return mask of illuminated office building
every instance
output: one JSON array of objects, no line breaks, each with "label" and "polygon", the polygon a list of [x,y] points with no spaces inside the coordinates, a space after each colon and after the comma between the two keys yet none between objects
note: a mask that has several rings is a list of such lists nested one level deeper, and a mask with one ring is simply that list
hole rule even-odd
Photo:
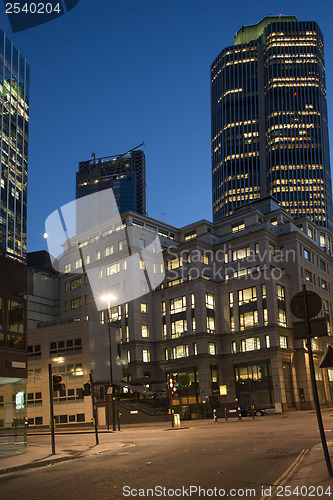
[{"label": "illuminated office building", "polygon": [[316,22],[299,22],[295,17],[280,17],[266,17],[256,25],[243,27],[236,33],[234,45],[226,48],[220,53],[211,66],[212,157],[213,195],[213,210],[214,222],[231,213],[237,208],[254,200],[271,194],[293,218],[307,217],[320,226],[331,229],[332,213],[332,196],[329,151],[325,75],[323,36]]},{"label": "illuminated office building", "polygon": [[119,212],[123,213],[129,210],[136,212],[142,215],[146,215],[146,192],[145,169],[145,155],[143,151],[139,150],[133,150],[125,154],[101,158],[94,158],[79,163],[79,171],[76,175],[76,197],[80,198],[102,190],[112,188],[118,207]]},{"label": "illuminated office building", "polygon": [[26,254],[27,197],[27,177],[28,143],[29,101],[29,86],[30,70],[26,61],[0,29],[0,107],[1,111],[0,134],[0,149],[1,153],[0,172],[0,252],[4,255],[24,262]]}]

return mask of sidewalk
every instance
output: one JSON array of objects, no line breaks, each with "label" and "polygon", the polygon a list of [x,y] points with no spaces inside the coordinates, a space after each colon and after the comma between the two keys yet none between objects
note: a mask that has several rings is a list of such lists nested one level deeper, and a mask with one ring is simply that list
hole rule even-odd
[{"label": "sidewalk", "polygon": [[[297,467],[289,480],[284,483],[284,486],[289,485],[293,495],[288,498],[295,499],[300,498],[295,491],[297,485],[301,495],[301,488],[303,485],[303,492],[306,494],[301,496],[304,498],[329,498],[333,493],[333,477],[329,477],[329,476],[321,443],[316,444]],[[333,441],[328,441],[327,443],[330,457],[333,465]],[[325,493],[330,486],[330,493]]]},{"label": "sidewalk", "polygon": [[[321,443],[316,445],[310,450],[303,450],[293,463],[281,477],[275,482],[273,486],[267,489],[260,500],[271,500],[277,497],[286,498],[293,500],[319,498],[330,498],[333,493],[333,477],[329,477],[324,455]],[[333,441],[329,441],[327,444],[332,463],[333,465]]]},{"label": "sidewalk", "polygon": [[51,445],[37,445],[29,444],[27,448],[27,452],[6,458],[0,459],[0,475],[25,469],[45,466],[68,460],[77,459],[83,456],[95,455],[107,451],[115,450],[124,446],[121,442],[113,442],[111,441],[98,444],[100,445],[93,444],[91,439],[90,442],[81,445],[73,444],[67,445],[65,450],[60,446],[56,446],[56,454],[51,456]]},{"label": "sidewalk", "polygon": [[[108,451],[116,450],[125,446],[132,446],[127,442],[132,433],[136,434],[139,432],[152,432],[168,430],[172,429],[168,422],[159,422],[152,425],[145,424],[137,425],[126,425],[122,426],[122,434],[117,431],[109,431],[104,427],[99,429],[99,445],[95,445],[95,437],[94,432],[91,428],[71,429],[56,429],[55,436],[55,446],[56,454],[51,456],[51,450],[50,431],[47,429],[36,431],[28,431],[28,439],[27,452],[0,459],[0,476],[2,475],[20,470],[45,466],[68,460],[78,459],[84,456],[94,455]],[[48,438],[46,443],[38,441],[36,443],[33,438],[34,436]],[[188,426],[184,425],[179,429],[188,429]]]}]

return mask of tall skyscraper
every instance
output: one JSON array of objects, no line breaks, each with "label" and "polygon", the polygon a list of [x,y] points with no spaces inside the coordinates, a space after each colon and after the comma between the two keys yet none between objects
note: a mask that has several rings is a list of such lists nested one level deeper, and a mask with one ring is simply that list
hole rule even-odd
[{"label": "tall skyscraper", "polygon": [[112,188],[118,207],[119,212],[123,213],[129,210],[134,211],[142,215],[146,215],[146,192],[145,169],[145,156],[143,151],[139,150],[133,150],[125,154],[84,161],[79,163],[79,171],[76,175],[76,197],[77,199],[90,194],[107,189]]},{"label": "tall skyscraper", "polygon": [[316,22],[299,22],[296,17],[279,17],[266,17],[256,25],[243,27],[236,33],[234,45],[226,48],[220,53],[211,66],[212,178],[214,221],[221,219],[240,206],[267,195],[273,195],[294,218],[307,216],[319,226],[332,229],[332,195],[329,150],[323,36]]},{"label": "tall skyscraper", "polygon": [[30,70],[26,61],[5,34],[0,29],[0,105],[1,111],[0,134],[0,149],[1,153],[0,172],[0,252],[4,255],[24,262],[26,255],[27,199],[27,177],[28,143],[29,103],[29,88]]}]

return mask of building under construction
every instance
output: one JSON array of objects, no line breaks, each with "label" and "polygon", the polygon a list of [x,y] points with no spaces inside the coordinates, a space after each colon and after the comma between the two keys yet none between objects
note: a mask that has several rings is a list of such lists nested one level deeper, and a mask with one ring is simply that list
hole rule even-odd
[{"label": "building under construction", "polygon": [[107,189],[112,188],[118,207],[120,214],[130,210],[138,213],[142,215],[146,215],[146,191],[145,168],[145,155],[143,151],[135,148],[126,153],[109,157],[95,158],[94,154],[90,160],[79,163],[79,170],[76,175],[76,199]]}]

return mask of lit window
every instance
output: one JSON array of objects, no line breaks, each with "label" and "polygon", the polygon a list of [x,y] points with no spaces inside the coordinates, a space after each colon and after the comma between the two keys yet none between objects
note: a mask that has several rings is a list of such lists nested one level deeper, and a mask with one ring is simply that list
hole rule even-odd
[{"label": "lit window", "polygon": [[250,247],[246,247],[236,250],[235,250],[232,252],[233,260],[234,261],[246,258],[246,257],[250,256]]},{"label": "lit window", "polygon": [[150,351],[145,349],[143,349],[142,354],[143,362],[148,362],[146,363],[150,362]]},{"label": "lit window", "polygon": [[251,311],[239,314],[240,330],[242,330],[258,326],[258,312],[256,309],[255,311]]},{"label": "lit window", "polygon": [[206,253],[202,253],[201,256],[201,262],[206,265],[209,265],[210,263],[209,255]]},{"label": "lit window", "polygon": [[177,258],[170,260],[167,262],[167,266],[168,270],[172,270],[181,267],[183,265],[182,258],[183,257],[177,257]]},{"label": "lit window", "polygon": [[64,273],[68,273],[71,272],[71,264],[69,263],[70,264],[65,264],[64,269]]},{"label": "lit window", "polygon": [[209,309],[214,309],[215,305],[215,299],[213,294],[207,293],[206,294],[206,308]]},{"label": "lit window", "polygon": [[194,355],[197,355],[198,353],[197,347],[197,343],[193,343],[193,349]]},{"label": "lit window", "polygon": [[141,302],[141,313],[146,314],[148,313],[148,304],[143,302]]},{"label": "lit window", "polygon": [[267,335],[265,337],[265,342],[266,348],[270,348],[270,337],[271,336]]},{"label": "lit window", "polygon": [[111,265],[106,268],[106,274],[107,276],[111,276],[112,275],[120,272],[120,263],[118,262],[116,263]]},{"label": "lit window", "polygon": [[232,223],[231,229],[232,233],[235,233],[241,231],[245,229],[245,223],[244,221],[240,221],[240,222],[233,224]]},{"label": "lit window", "polygon": [[183,345],[179,346],[173,347],[173,359],[177,359],[190,356],[189,355],[189,352],[188,345]]},{"label": "lit window", "polygon": [[287,337],[285,336],[280,336],[280,347],[283,348],[288,348],[288,346]]},{"label": "lit window", "polygon": [[188,241],[192,239],[196,238],[196,230],[192,230],[192,231],[185,233],[184,236],[185,241]]},{"label": "lit window", "polygon": [[142,325],[142,337],[144,338],[148,338],[149,336],[149,330],[148,325]]},{"label": "lit window", "polygon": [[181,296],[183,297],[180,297],[173,299],[170,300],[170,314],[173,314],[186,311],[186,296]]},{"label": "lit window", "polygon": [[81,297],[77,297],[79,298],[72,299],[71,302],[71,309],[75,309],[81,307]]},{"label": "lit window", "polygon": [[141,259],[140,260],[140,270],[141,270],[145,271],[146,269],[146,265],[145,260]]},{"label": "lit window", "polygon": [[82,259],[80,258],[76,260],[75,261],[75,269],[80,269],[78,268],[82,267]]},{"label": "lit window", "polygon": [[231,352],[233,353],[237,353],[237,344],[234,340],[231,344]]},{"label": "lit window", "polygon": [[127,240],[125,239],[118,242],[118,250],[121,251],[127,249]]},{"label": "lit window", "polygon": [[172,338],[176,338],[180,336],[184,333],[187,332],[187,320],[177,320],[171,322],[171,330]]},{"label": "lit window", "polygon": [[251,338],[243,339],[241,342],[241,348],[242,352],[244,352],[256,350],[260,349],[260,338],[258,337],[254,337],[256,338]]},{"label": "lit window", "polygon": [[216,355],[216,344],[214,343],[208,343],[208,354],[212,355]]},{"label": "lit window", "polygon": [[312,282],[312,273],[309,271],[305,269],[304,272],[304,277],[306,281]]},{"label": "lit window", "polygon": [[238,296],[239,306],[253,302],[255,302],[257,299],[256,291],[256,287],[246,288],[248,289],[239,290],[238,292]]},{"label": "lit window", "polygon": [[213,317],[209,317],[208,315],[207,320],[207,332],[210,333],[215,333],[215,318]]},{"label": "lit window", "polygon": [[105,256],[109,256],[109,255],[113,254],[113,245],[109,245],[111,246],[107,246],[105,249],[105,253],[104,251]]}]

